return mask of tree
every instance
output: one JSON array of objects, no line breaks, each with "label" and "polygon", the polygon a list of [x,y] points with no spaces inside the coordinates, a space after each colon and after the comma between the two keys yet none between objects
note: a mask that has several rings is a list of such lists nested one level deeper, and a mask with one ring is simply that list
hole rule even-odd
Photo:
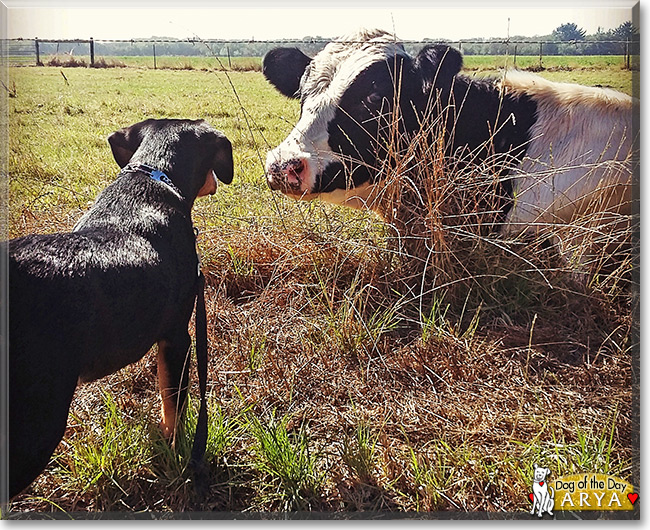
[{"label": "tree", "polygon": [[634,41],[639,39],[639,34],[637,29],[629,21],[622,24],[617,28],[612,31],[612,36],[617,40],[627,40]]},{"label": "tree", "polygon": [[561,41],[579,41],[584,40],[586,35],[586,31],[580,28],[574,23],[568,23],[558,26],[553,32],[553,37]]}]

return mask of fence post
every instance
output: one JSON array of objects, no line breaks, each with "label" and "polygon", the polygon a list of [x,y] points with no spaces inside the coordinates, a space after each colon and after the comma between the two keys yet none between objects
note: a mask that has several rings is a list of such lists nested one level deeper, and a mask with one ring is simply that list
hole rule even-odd
[{"label": "fence post", "polygon": [[626,41],[625,52],[625,61],[626,69],[630,71],[630,49],[629,45],[630,43],[629,36]]},{"label": "fence post", "polygon": [[40,60],[40,54],[39,39],[37,38],[35,38],[35,42],[36,60],[36,65],[38,66],[42,66],[42,64]]},{"label": "fence post", "polygon": [[539,50],[539,66],[541,70],[543,68],[542,59],[543,46],[543,42],[540,42],[539,45],[540,45]]},{"label": "fence post", "polygon": [[94,41],[92,37],[91,37],[89,42],[90,44],[90,65],[93,66],[94,66]]},{"label": "fence post", "polygon": [[156,56],[156,48],[154,43],[153,46],[153,53],[154,69],[157,69]]},{"label": "fence post", "polygon": [[515,44],[514,49],[514,54],[513,67],[516,68],[517,64],[517,44]]}]

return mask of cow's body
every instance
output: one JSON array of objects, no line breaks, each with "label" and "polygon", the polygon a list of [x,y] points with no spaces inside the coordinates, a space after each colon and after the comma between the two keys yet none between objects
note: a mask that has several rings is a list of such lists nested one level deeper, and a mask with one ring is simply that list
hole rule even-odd
[{"label": "cow's body", "polygon": [[593,193],[612,195],[598,208],[620,206],[620,213],[628,213],[630,207],[632,156],[635,137],[633,119],[635,103],[632,98],[612,90],[551,82],[534,75],[514,71],[506,76],[503,86],[507,94],[527,94],[537,105],[536,121],[530,130],[531,139],[521,164],[514,172],[515,202],[508,216],[506,226],[511,232],[530,227],[538,228],[553,224],[568,224],[577,216],[585,213],[598,198]]},{"label": "cow's body", "polygon": [[381,212],[378,189],[385,185],[380,168],[390,140],[391,124],[399,113],[399,134],[415,134],[432,122],[443,124],[447,156],[477,160],[494,159],[502,177],[504,233],[537,230],[570,222],[582,213],[607,210],[616,215],[629,212],[635,140],[633,121],[639,101],[612,90],[551,82],[532,74],[513,71],[496,80],[477,80],[459,74],[463,59],[457,51],[445,46],[427,46],[414,58],[390,35],[381,31],[364,31],[329,44],[311,60],[297,49],[277,48],[264,58],[264,74],[285,96],[301,98],[301,118],[287,138],[268,154],[266,168],[269,186],[293,197],[308,200],[319,197],[326,201],[357,207],[367,206]]}]

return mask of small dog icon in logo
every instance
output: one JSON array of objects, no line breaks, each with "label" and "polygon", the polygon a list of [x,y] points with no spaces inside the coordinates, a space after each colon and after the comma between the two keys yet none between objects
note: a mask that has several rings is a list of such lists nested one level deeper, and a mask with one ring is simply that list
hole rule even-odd
[{"label": "small dog icon in logo", "polygon": [[542,517],[544,511],[553,517],[554,499],[554,492],[553,488],[550,488],[546,481],[547,478],[550,474],[550,468],[539,467],[535,462],[534,467],[533,494],[532,494],[533,506],[530,515],[534,514],[536,509],[538,510],[538,517]]}]

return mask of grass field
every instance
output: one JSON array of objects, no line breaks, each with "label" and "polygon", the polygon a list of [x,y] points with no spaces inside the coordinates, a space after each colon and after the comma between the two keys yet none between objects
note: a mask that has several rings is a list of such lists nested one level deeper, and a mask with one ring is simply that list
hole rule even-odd
[{"label": "grass field", "polygon": [[[624,69],[625,61],[624,56],[544,56],[540,64],[540,56],[487,56],[464,56],[465,71],[474,75],[496,75],[499,69],[516,67],[520,69],[537,71],[543,70],[546,77],[554,80],[609,87],[629,93],[639,94],[639,77]],[[223,69],[242,72],[261,71],[261,57],[191,57],[159,56],[154,60],[154,56],[120,56],[118,57],[97,57],[95,65],[101,68],[130,67],[152,69],[193,70],[213,71]],[[80,56],[54,55],[41,59],[45,65],[56,66],[69,64],[71,60],[82,67],[90,64],[90,56]],[[638,71],[639,56],[631,56],[632,71]]]},{"label": "grass field", "polygon": [[[634,407],[639,382],[632,355],[638,350],[638,300],[619,284],[596,277],[582,288],[548,251],[505,253],[488,245],[471,248],[483,261],[450,254],[465,266],[463,274],[416,297],[407,257],[395,254],[392,229],[370,213],[322,204],[296,202],[268,190],[263,178],[266,150],[282,141],[297,120],[300,105],[277,94],[256,70],[224,72],[209,66],[176,69],[19,67],[10,69],[9,236],[69,230],[97,195],[119,172],[105,138],[114,130],[149,117],[203,118],[227,134],[234,146],[235,178],[231,186],[220,186],[216,195],[197,201],[194,214],[208,287],[210,430],[207,455],[211,478],[208,498],[195,497],[187,467],[196,412],[191,405],[184,427],[187,434],[172,451],[159,436],[155,356],[151,352],[141,361],[99,381],[78,387],[65,437],[44,474],[9,507],[15,512],[152,511],[276,512],[280,511],[369,512],[485,512],[526,517],[534,462],[551,468],[553,476],[585,472],[613,473],[638,485],[638,425]],[[540,72],[550,78],[633,91],[633,75],[616,64],[599,63]],[[470,75],[482,75],[495,67],[466,58]]]}]

